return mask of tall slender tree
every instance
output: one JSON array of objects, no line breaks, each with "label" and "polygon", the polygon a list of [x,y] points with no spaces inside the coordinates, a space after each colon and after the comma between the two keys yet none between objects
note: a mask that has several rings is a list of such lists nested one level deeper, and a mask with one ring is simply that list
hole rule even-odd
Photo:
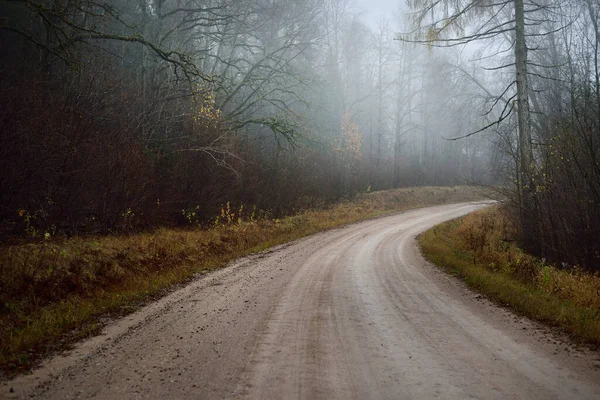
[{"label": "tall slender tree", "polygon": [[[514,67],[515,78],[511,85],[516,84],[515,104],[508,104],[508,115],[503,111],[496,122],[500,122],[507,118],[509,113],[515,108],[518,116],[518,140],[519,146],[518,173],[518,195],[524,246],[531,250],[536,250],[535,235],[537,229],[536,225],[534,172],[535,168],[532,147],[530,104],[529,103],[527,27],[535,24],[527,23],[527,14],[534,13],[537,9],[545,7],[533,2],[528,3],[526,8],[525,0],[506,0],[502,1],[484,0],[413,0],[408,3],[416,11],[415,16],[416,29],[409,34],[399,34],[396,39],[426,44],[431,47],[449,47],[465,45],[477,41],[494,39],[500,37],[509,37],[512,42],[511,46],[514,50],[514,62],[496,68],[498,69]],[[506,9],[513,9],[508,18],[502,18]],[[465,136],[478,133],[494,125],[491,125]]]}]

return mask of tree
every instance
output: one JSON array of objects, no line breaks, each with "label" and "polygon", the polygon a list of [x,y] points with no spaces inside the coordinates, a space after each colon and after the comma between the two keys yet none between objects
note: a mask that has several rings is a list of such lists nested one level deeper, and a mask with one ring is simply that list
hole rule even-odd
[{"label": "tree", "polygon": [[[3,74],[0,91],[0,194],[0,233],[24,227],[16,210],[30,210],[40,228],[66,232],[105,231],[131,226],[189,223],[181,211],[201,209],[206,220],[225,202],[242,202],[281,214],[366,189],[385,189],[393,186],[454,183],[462,164],[480,157],[479,147],[462,148],[425,140],[422,134],[425,124],[433,131],[443,125],[434,121],[442,108],[435,100],[449,98],[452,87],[430,73],[420,66],[431,61],[425,52],[392,47],[388,27],[371,28],[354,9],[354,0],[212,0],[208,1],[188,0],[13,0],[0,2],[0,68]],[[448,169],[441,159],[455,160]],[[451,123],[444,132],[451,136]]]},{"label": "tree", "polygon": [[[533,178],[535,173],[532,145],[528,75],[527,14],[531,14],[545,7],[531,1],[526,11],[524,0],[508,0],[497,2],[485,0],[460,0],[456,1],[422,0],[413,0],[410,5],[418,10],[416,17],[417,29],[412,33],[417,35],[398,35],[398,39],[426,44],[430,46],[450,47],[469,44],[475,41],[487,40],[508,35],[513,42],[511,46],[514,50],[514,62],[496,68],[500,69],[515,66],[515,78],[511,86],[516,83],[516,106],[518,118],[519,167],[518,184],[519,204],[524,246],[531,251],[536,249],[535,237],[537,229],[536,224],[535,186]],[[505,19],[501,19],[502,12],[511,6],[515,14]],[[477,25],[471,32],[466,30],[467,22],[479,21]],[[503,111],[495,124],[499,123],[508,117]],[[464,137],[483,131],[493,125],[490,125]],[[440,9],[444,12],[439,19],[437,13]],[[510,105],[510,112],[515,107]]]}]

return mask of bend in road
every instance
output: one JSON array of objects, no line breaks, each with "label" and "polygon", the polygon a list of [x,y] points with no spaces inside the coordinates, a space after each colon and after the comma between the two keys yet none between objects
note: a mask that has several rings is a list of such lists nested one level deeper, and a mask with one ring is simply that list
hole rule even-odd
[{"label": "bend in road", "polygon": [[165,299],[112,326],[104,336],[83,344],[71,356],[57,358],[31,376],[19,378],[10,384],[17,389],[15,395],[45,398],[392,398],[461,398],[600,398],[600,376],[596,354],[589,351],[563,351],[568,345],[544,328],[477,298],[460,283],[435,269],[421,258],[415,242],[415,235],[436,224],[465,214],[485,205],[472,203],[419,209],[326,232],[279,247],[270,252],[242,259],[228,268],[202,278]]}]

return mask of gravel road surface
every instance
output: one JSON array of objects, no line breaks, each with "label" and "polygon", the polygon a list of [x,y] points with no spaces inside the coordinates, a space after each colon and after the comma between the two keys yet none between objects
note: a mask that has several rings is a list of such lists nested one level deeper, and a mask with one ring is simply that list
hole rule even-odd
[{"label": "gravel road surface", "polygon": [[426,263],[420,255],[414,237],[430,227],[485,206],[472,203],[420,209],[372,220],[315,235],[236,262],[229,267],[197,279],[193,283],[123,319],[110,324],[101,335],[80,344],[67,355],[56,357],[32,374],[2,384],[0,397],[16,398],[83,399],[197,399],[201,398],[406,399],[555,399],[600,398],[600,354],[575,347],[564,338],[537,324],[516,316],[466,289],[463,284]]}]

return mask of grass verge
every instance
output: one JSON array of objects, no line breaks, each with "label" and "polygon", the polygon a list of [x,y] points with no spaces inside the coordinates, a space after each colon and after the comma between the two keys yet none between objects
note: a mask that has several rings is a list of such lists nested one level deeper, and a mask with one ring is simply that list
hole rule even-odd
[{"label": "grass verge", "polygon": [[484,199],[486,195],[481,189],[468,187],[438,188],[427,187],[394,190],[364,194],[326,209],[314,210],[278,220],[245,220],[226,207],[219,223],[210,229],[161,229],[151,232],[124,236],[84,237],[13,246],[0,246],[0,369],[6,377],[31,369],[41,357],[58,348],[62,348],[76,340],[99,331],[105,318],[130,313],[149,300],[165,294],[177,284],[185,283],[199,274],[221,267],[233,259],[321,231],[385,214],[420,207]]},{"label": "grass verge", "polygon": [[598,346],[600,342],[600,276],[587,273],[577,268],[567,270],[556,268],[524,252],[515,244],[516,230],[508,210],[500,206],[494,206],[437,226],[422,234],[418,239],[423,253],[428,260],[462,279],[473,289],[484,294],[493,300],[511,308],[516,312],[554,327],[558,327],[580,341]]}]

